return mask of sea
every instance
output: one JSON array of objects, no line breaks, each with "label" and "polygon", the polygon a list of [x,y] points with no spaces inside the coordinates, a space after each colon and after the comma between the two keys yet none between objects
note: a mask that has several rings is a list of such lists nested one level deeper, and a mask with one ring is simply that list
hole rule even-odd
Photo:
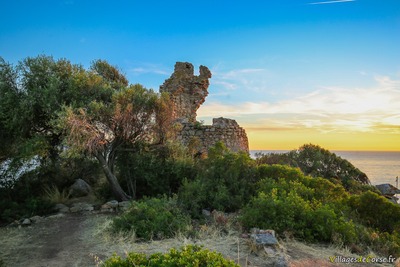
[{"label": "sea", "polygon": [[[347,160],[353,164],[356,167],[366,174],[373,185],[388,183],[398,187],[400,186],[396,182],[396,177],[399,177],[400,181],[400,151],[396,152],[372,151],[331,151],[342,158]],[[254,158],[256,153],[282,153],[289,152],[286,150],[251,150],[250,155]]]}]

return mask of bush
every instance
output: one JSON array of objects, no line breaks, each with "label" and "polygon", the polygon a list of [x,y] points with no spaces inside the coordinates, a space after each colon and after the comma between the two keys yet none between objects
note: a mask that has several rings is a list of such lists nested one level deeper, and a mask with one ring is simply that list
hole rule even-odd
[{"label": "bush", "polygon": [[296,150],[281,154],[269,154],[263,155],[257,158],[257,164],[266,164],[270,165],[277,164],[283,164],[295,167],[299,167],[304,174],[316,177],[323,177],[323,178],[339,180],[348,191],[355,192],[359,192],[363,190],[370,189],[369,187],[363,187],[360,185],[368,185],[371,183],[366,175],[348,161],[325,149],[324,149],[317,145],[307,144]]},{"label": "bush", "polygon": [[246,228],[258,227],[266,229],[270,228],[275,230],[279,233],[290,232],[297,237],[309,241],[338,241],[348,243],[354,242],[357,238],[355,225],[350,221],[346,220],[341,211],[346,209],[342,202],[347,199],[348,195],[340,185],[335,185],[327,180],[320,178],[314,178],[303,175],[299,170],[290,167],[278,165],[269,166],[265,165],[261,165],[258,169],[261,177],[269,177],[261,180],[258,184],[258,193],[242,211],[241,216],[241,221]]},{"label": "bush", "polygon": [[[170,196],[175,193],[177,193],[180,186],[185,178],[190,179],[195,178],[196,172],[192,159],[185,155],[183,148],[173,144],[150,149],[146,146],[142,147],[139,146],[132,149],[136,152],[126,151],[122,151],[117,159],[116,163],[120,179],[121,185],[126,188],[128,193],[135,199],[139,199],[145,197],[154,197],[166,194]],[[175,155],[180,153],[184,155],[177,155]]]},{"label": "bush", "polygon": [[129,253],[125,259],[115,255],[108,259],[103,263],[102,267],[111,267],[134,266],[163,267],[180,267],[195,266],[200,267],[213,266],[230,267],[228,266],[237,267],[240,265],[235,264],[234,261],[225,259],[221,254],[198,246],[189,245],[181,248],[180,250],[172,249],[167,253],[164,254],[158,253],[148,256],[144,254],[134,253]]},{"label": "bush", "polygon": [[145,198],[138,202],[134,202],[130,209],[120,216],[114,219],[112,225],[113,230],[119,232],[125,232],[134,231],[136,236],[137,237],[146,240],[168,238],[173,237],[178,232],[187,233],[190,228],[190,217],[182,212],[182,211],[177,204],[176,198],[168,198],[164,197],[160,199],[156,198]]},{"label": "bush", "polygon": [[365,225],[371,227],[380,231],[385,232],[391,233],[394,231],[400,232],[400,206],[391,202],[384,197],[373,192],[368,191],[358,195],[354,195],[348,200],[348,204],[353,211],[353,216]]}]

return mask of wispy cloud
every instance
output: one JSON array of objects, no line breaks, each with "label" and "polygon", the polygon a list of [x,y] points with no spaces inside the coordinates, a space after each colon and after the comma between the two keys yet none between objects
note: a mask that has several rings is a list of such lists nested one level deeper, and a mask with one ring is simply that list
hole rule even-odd
[{"label": "wispy cloud", "polygon": [[316,2],[308,3],[309,5],[313,5],[328,4],[342,3],[347,2],[354,2],[357,0],[334,0],[332,1],[326,1]]},{"label": "wispy cloud", "polygon": [[372,88],[350,88],[324,87],[306,95],[276,102],[248,102],[231,105],[222,104],[217,102],[211,103],[205,103],[198,113],[199,117],[207,118],[220,116],[236,118],[244,126],[250,129],[261,129],[265,126],[269,128],[292,130],[304,128],[311,128],[321,132],[344,132],[348,131],[359,132],[371,132],[400,133],[400,93],[400,80],[394,80],[386,76],[375,76],[376,85]]},{"label": "wispy cloud", "polygon": [[228,91],[236,90],[236,89],[260,92],[265,89],[268,81],[268,77],[272,75],[270,73],[268,70],[261,68],[246,68],[242,69],[238,69],[225,72],[214,69],[212,71],[213,75],[213,79],[212,81],[213,85],[218,85],[222,88]]},{"label": "wispy cloud", "polygon": [[147,63],[143,63],[139,65],[131,68],[127,71],[135,75],[146,74],[150,73],[164,75],[168,75],[172,72],[171,71],[157,64]]}]

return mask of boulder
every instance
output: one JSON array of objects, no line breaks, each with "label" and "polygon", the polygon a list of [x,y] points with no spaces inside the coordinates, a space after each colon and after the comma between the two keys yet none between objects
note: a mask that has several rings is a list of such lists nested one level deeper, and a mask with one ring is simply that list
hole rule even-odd
[{"label": "boulder", "polygon": [[384,195],[388,196],[392,196],[396,194],[400,194],[400,190],[394,186],[390,184],[378,184],[380,185],[376,185],[376,188]]},{"label": "boulder", "polygon": [[72,197],[80,197],[87,196],[92,190],[91,186],[83,180],[81,179],[77,179],[74,184],[70,187],[69,192]]},{"label": "boulder", "polygon": [[278,245],[278,241],[275,236],[275,231],[273,230],[267,230],[253,229],[251,236],[250,236],[253,243],[257,246],[273,246]]}]

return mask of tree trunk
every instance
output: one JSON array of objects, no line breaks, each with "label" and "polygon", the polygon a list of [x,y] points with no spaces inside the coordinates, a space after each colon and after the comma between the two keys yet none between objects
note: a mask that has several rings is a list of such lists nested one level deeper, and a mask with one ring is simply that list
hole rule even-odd
[{"label": "tree trunk", "polygon": [[106,160],[100,153],[99,153],[95,155],[96,157],[99,161],[105,174],[108,181],[111,187],[112,192],[118,201],[126,201],[131,199],[131,197],[125,193],[121,186],[120,185],[115,175],[112,173]]}]

